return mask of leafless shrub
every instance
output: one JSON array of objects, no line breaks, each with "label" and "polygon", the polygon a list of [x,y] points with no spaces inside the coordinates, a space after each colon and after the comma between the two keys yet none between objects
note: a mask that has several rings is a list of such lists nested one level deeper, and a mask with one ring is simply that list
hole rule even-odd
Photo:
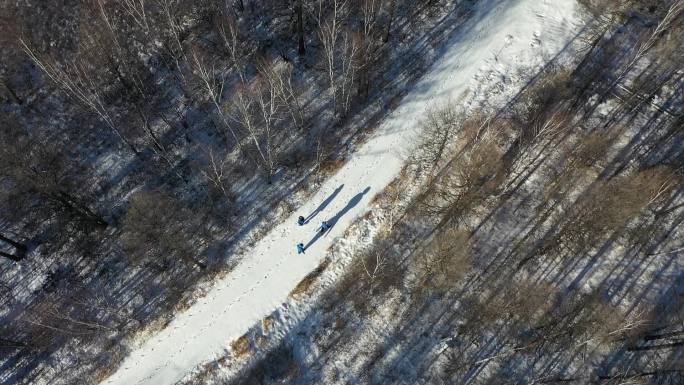
[{"label": "leafless shrub", "polygon": [[568,245],[579,246],[593,245],[608,233],[619,229],[626,225],[628,221],[640,214],[647,207],[668,196],[677,184],[678,176],[668,167],[660,166],[641,171],[625,176],[616,178],[610,182],[600,183],[596,185],[574,212],[569,223],[564,227],[561,237]]},{"label": "leafless shrub", "polygon": [[569,100],[573,95],[573,87],[571,79],[571,71],[568,69],[557,69],[541,78],[525,90],[519,101],[514,107],[514,118],[522,131],[521,137],[526,138],[532,138],[537,137],[539,133],[549,129],[548,125],[553,124],[560,116],[558,110],[562,101]]},{"label": "leafless shrub", "polygon": [[432,185],[424,196],[420,203],[423,210],[430,215],[437,215],[442,218],[444,223],[455,220],[461,220],[466,213],[476,204],[481,202],[496,191],[504,180],[506,176],[502,150],[494,140],[489,139],[484,141],[474,143],[469,149],[461,154],[458,159],[450,163],[445,173]]},{"label": "leafless shrub", "polygon": [[416,290],[433,290],[444,292],[456,287],[472,267],[472,263],[470,233],[459,228],[448,228],[438,233],[422,252],[417,262],[419,271]]},{"label": "leafless shrub", "polygon": [[62,90],[98,116],[131,150],[133,153],[138,154],[138,150],[134,146],[132,142],[126,137],[117,124],[102,93],[102,89],[93,75],[88,69],[85,63],[77,61],[66,61],[62,63],[57,62],[54,58],[42,57],[23,40],[21,42],[24,50],[34,63]]},{"label": "leafless shrub", "polygon": [[454,141],[458,132],[459,126],[458,114],[452,103],[447,103],[442,106],[438,107],[429,108],[421,125],[421,139],[413,155],[415,161],[425,164],[434,169],[446,154],[447,149]]},{"label": "leafless shrub", "polygon": [[598,293],[583,294],[574,292],[572,296],[568,296],[549,310],[536,326],[536,332],[544,338],[544,343],[551,343],[562,349],[583,349],[588,346],[602,346],[606,347],[615,342],[616,338],[625,328],[625,317],[619,309],[605,302]]},{"label": "leafless shrub", "polygon": [[268,352],[265,356],[261,358],[242,376],[229,384],[264,384],[274,380],[283,383],[291,383],[296,379],[300,372],[300,365],[292,346],[283,342],[275,348]]},{"label": "leafless shrub", "polygon": [[597,131],[588,135],[582,139],[576,151],[571,154],[571,161],[576,163],[582,167],[591,167],[599,160],[604,158],[613,141],[612,136],[608,133],[601,131]]},{"label": "leafless shrub", "polygon": [[202,269],[207,267],[196,258],[197,252],[195,244],[184,227],[184,221],[180,218],[189,218],[188,211],[177,201],[166,195],[154,192],[137,192],[130,200],[130,206],[123,221],[123,228],[122,243],[128,257],[135,263],[148,262],[160,267],[180,259],[190,262]]},{"label": "leafless shrub", "polygon": [[234,201],[235,197],[231,189],[230,183],[231,169],[232,164],[230,159],[227,154],[220,154],[210,148],[206,153],[206,164],[201,171],[206,180],[210,182],[211,186],[220,192],[223,197],[229,201]]},{"label": "leafless shrub", "polygon": [[330,263],[330,259],[326,258],[321,263],[318,267],[311,272],[297,284],[293,290],[289,294],[289,298],[297,298],[307,293],[313,284],[318,280]]}]

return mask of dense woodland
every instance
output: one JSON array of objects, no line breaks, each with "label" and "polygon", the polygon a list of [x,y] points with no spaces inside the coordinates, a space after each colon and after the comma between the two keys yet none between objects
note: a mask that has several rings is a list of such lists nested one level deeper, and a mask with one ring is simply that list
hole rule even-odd
[{"label": "dense woodland", "polygon": [[403,173],[377,200],[373,212],[358,221],[349,232],[363,233],[366,223],[384,223],[383,231],[369,244],[357,247],[341,281],[329,283],[327,274],[344,256],[340,247],[290,295],[318,298],[316,304],[284,337],[271,332],[280,315],[271,315],[237,341],[235,352],[204,367],[188,384],[352,384],[684,384],[684,285],[682,249],[684,210],[684,45],[684,1],[582,1],[591,23],[576,40],[571,62],[551,62],[511,101],[502,108],[486,108],[464,114],[458,105],[435,106],[424,118],[422,143]]},{"label": "dense woodland", "polygon": [[2,0],[0,10],[0,187],[0,383],[93,383],[114,369],[128,348],[127,341],[141,331],[162,327],[174,312],[189,305],[200,283],[229,271],[239,258],[238,251],[258,239],[273,221],[288,213],[362,141],[430,62],[440,42],[452,32],[455,24],[443,22],[466,17],[473,1],[337,0],[304,1],[68,0],[52,1]]}]

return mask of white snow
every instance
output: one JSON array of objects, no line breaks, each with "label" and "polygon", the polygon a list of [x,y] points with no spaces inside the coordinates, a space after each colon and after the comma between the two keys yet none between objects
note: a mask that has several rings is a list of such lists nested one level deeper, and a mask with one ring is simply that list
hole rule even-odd
[{"label": "white snow", "polygon": [[[354,219],[366,211],[373,196],[383,190],[401,170],[406,156],[417,139],[419,122],[428,106],[458,99],[469,90],[474,96],[471,100],[495,105],[514,94],[525,80],[516,69],[538,67],[565,47],[578,30],[575,20],[577,6],[574,0],[483,0],[478,5],[475,14],[450,41],[446,42],[443,55],[414,87],[401,104],[366,142],[334,176],[330,178],[301,210],[267,234],[228,276],[219,280],[207,294],[187,310],[177,315],[167,327],[151,337],[134,350],[105,384],[171,384],[181,379],[199,364],[225,352],[233,341],[287,300],[288,293],[313,269],[322,261],[334,239],[341,236]],[[297,254],[295,245],[300,242],[307,244],[313,238],[321,220],[338,219],[328,234],[318,239],[301,255]],[[304,227],[296,226],[296,216],[310,214],[340,186],[340,191],[329,204]],[[478,88],[491,90],[478,93]],[[500,88],[490,86],[500,82]],[[499,89],[495,96],[491,89]],[[491,87],[483,87],[483,82]]]}]

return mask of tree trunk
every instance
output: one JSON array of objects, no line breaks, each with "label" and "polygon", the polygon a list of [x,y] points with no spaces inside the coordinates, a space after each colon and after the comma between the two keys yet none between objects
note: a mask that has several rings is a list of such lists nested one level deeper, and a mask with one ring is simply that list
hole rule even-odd
[{"label": "tree trunk", "polygon": [[64,192],[60,192],[49,195],[60,204],[68,211],[81,218],[93,223],[99,227],[104,228],[108,226],[108,224],[102,217],[95,213],[86,206],[79,202],[69,194]]},{"label": "tree trunk", "polygon": [[394,17],[396,5],[396,0],[390,0],[389,11],[389,16],[384,36],[383,41],[386,44],[389,40],[390,33],[391,31],[391,27]]},{"label": "tree trunk", "polygon": [[303,20],[303,11],[302,0],[296,0],[297,24],[298,46],[298,54],[302,57],[305,53],[304,31]]}]

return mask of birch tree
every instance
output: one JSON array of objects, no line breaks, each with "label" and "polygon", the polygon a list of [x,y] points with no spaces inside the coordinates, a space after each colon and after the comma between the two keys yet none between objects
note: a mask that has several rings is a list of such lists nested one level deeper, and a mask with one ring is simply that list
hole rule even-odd
[{"label": "birch tree", "polygon": [[348,31],[343,34],[341,45],[341,52],[338,87],[340,109],[343,114],[347,113],[351,106],[351,100],[355,86],[357,71],[359,67],[360,57],[365,53],[363,50],[364,38],[357,33]]},{"label": "birch tree", "polygon": [[231,69],[236,72],[242,82],[246,82],[245,73],[245,68],[250,59],[252,53],[252,49],[246,39],[246,37],[241,34],[238,22],[233,17],[221,15],[215,20],[214,27],[220,39],[221,45],[227,56],[229,63],[226,69]]},{"label": "birch tree", "polygon": [[190,63],[187,57],[181,35],[184,29],[178,15],[178,0],[157,0],[166,24],[166,29],[169,35],[170,39],[168,46],[169,51],[174,60],[179,78],[182,85],[185,85],[187,80],[184,73],[184,64],[189,64]]},{"label": "birch tree", "polygon": [[624,67],[616,77],[612,84],[615,85],[621,82],[624,78],[631,70],[649,51],[658,41],[663,33],[674,25],[677,21],[679,16],[684,10],[684,0],[674,0],[663,17],[652,31],[648,35],[646,39],[641,43],[640,43],[629,62]]},{"label": "birch tree", "polygon": [[225,154],[221,155],[212,149],[207,150],[205,152],[207,160],[207,165],[201,170],[202,174],[211,184],[215,188],[220,191],[223,197],[231,201],[235,198],[231,194],[228,177],[229,177],[231,169],[231,159]]},{"label": "birch tree", "polygon": [[275,162],[273,155],[272,141],[273,129],[272,119],[277,107],[273,104],[275,97],[274,93],[270,90],[263,94],[261,88],[263,84],[259,81],[252,84],[240,84],[234,92],[227,109],[226,114],[234,124],[238,125],[256,152],[255,161],[266,173],[269,184],[273,174]]},{"label": "birch tree", "polygon": [[241,141],[239,135],[229,122],[222,106],[222,102],[225,82],[222,71],[211,59],[207,59],[206,55],[202,55],[198,50],[194,50],[192,54],[194,66],[194,71],[200,82],[200,87],[211,102],[221,121],[223,128],[228,132],[235,142],[236,146],[241,150]]},{"label": "birch tree", "polygon": [[42,58],[33,50],[29,46],[25,41],[21,40],[21,43],[26,53],[35,64],[39,68],[45,73],[52,82],[56,84],[59,88],[99,117],[106,125],[135,155],[139,155],[138,151],[130,140],[122,132],[108,108],[100,87],[97,83],[84,64],[76,61],[67,61],[61,63],[49,58]]},{"label": "birch tree", "polygon": [[376,53],[379,41],[377,37],[378,33],[379,23],[378,25],[379,16],[382,12],[383,0],[363,0],[361,4],[362,25],[361,32],[357,38],[359,41],[358,67],[359,75],[359,93],[367,96],[369,92],[372,67],[376,59]]},{"label": "birch tree", "polygon": [[286,108],[294,126],[299,129],[303,129],[304,123],[303,108],[300,100],[298,88],[292,82],[293,65],[282,61],[276,62],[271,62],[261,61],[257,66],[259,74],[263,80],[267,83],[268,87],[274,90],[281,105]]},{"label": "birch tree", "polygon": [[318,24],[318,36],[322,46],[324,63],[332,104],[336,112],[337,105],[337,94],[338,88],[337,77],[338,45],[343,27],[343,20],[346,15],[346,0],[332,0],[331,4],[326,5],[326,8],[331,9],[328,16],[325,11],[323,1],[319,0],[314,7],[314,12],[315,18]]}]

